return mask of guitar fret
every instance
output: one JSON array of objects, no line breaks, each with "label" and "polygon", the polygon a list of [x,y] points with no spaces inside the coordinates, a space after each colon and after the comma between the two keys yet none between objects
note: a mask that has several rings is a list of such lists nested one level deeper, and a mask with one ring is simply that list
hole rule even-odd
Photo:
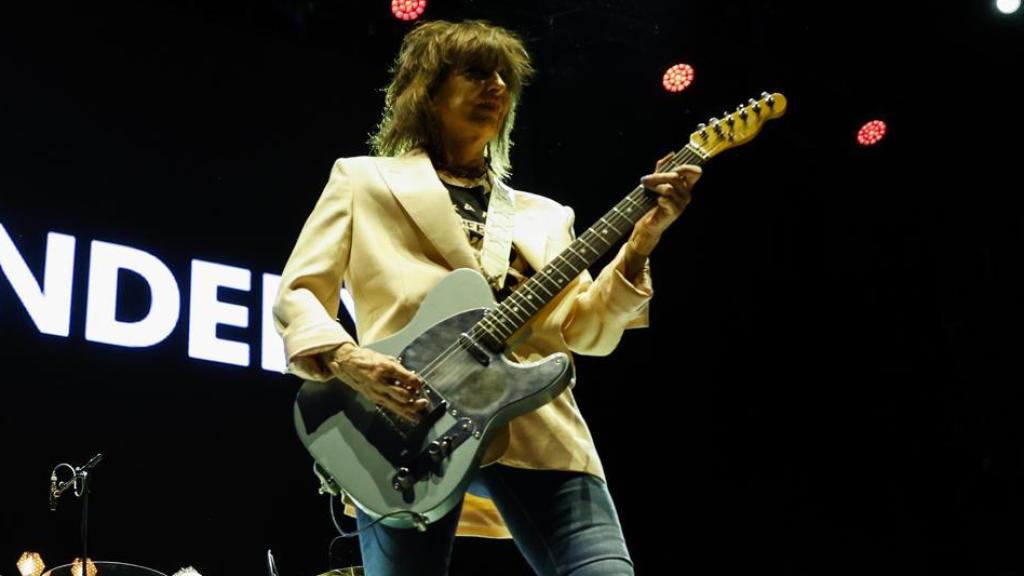
[{"label": "guitar fret", "polygon": [[616,207],[611,210],[610,213],[615,215],[622,219],[627,225],[632,225],[634,222],[634,220],[624,214]]},{"label": "guitar fret", "polygon": [[[550,275],[550,273],[545,273],[544,280],[550,280],[553,285],[555,289],[552,296],[557,295],[561,290],[564,280],[559,280]],[[556,268],[555,266],[551,268]]]},{"label": "guitar fret", "polygon": [[505,301],[512,301],[517,306],[527,311],[531,315],[536,313],[538,309],[532,306],[532,303],[528,301],[524,301],[522,297],[517,294],[519,293],[514,293]]},{"label": "guitar fret", "polygon": [[497,331],[502,332],[507,328],[503,324],[508,320],[503,318],[498,313],[499,308],[495,308],[490,311],[485,317],[489,320],[491,324]]},{"label": "guitar fret", "polygon": [[[497,328],[494,324],[489,315],[485,314],[478,323],[481,325],[482,329],[490,335],[493,336],[490,331]],[[490,324],[490,329],[485,325]]]},{"label": "guitar fret", "polygon": [[554,286],[555,290],[554,294],[556,295],[561,292],[566,280],[556,278],[552,276],[548,276]]},{"label": "guitar fret", "polygon": [[589,249],[596,254],[597,252],[584,238],[585,234],[577,239],[585,245],[586,245],[588,249]]},{"label": "guitar fret", "polygon": [[[555,266],[554,271],[558,273],[563,278],[565,282],[571,282],[571,277],[566,275],[561,269]],[[573,265],[560,254],[555,259],[560,259],[565,262],[571,267]]]},{"label": "guitar fret", "polygon": [[481,330],[491,338],[497,341],[501,341],[502,339],[497,335],[490,330],[483,326],[481,326]]},{"label": "guitar fret", "polygon": [[548,298],[554,297],[555,293],[551,293],[543,284],[542,279],[543,277],[539,274],[534,278],[537,278],[537,285],[544,290],[545,294],[546,292]]},{"label": "guitar fret", "polygon": [[[623,231],[619,230],[616,226],[607,220],[603,216],[599,221],[616,232],[619,236],[623,235]],[[607,234],[607,229],[602,231],[602,235]]]},{"label": "guitar fret", "polygon": [[631,203],[635,206],[642,208],[644,207],[642,203],[638,202],[629,196],[626,196],[624,200],[625,201]]},{"label": "guitar fret", "polygon": [[516,321],[521,324],[530,318],[523,318],[516,314],[518,307],[511,306],[504,303],[498,308],[504,308],[508,310],[508,312],[514,316]]},{"label": "guitar fret", "polygon": [[[627,198],[633,206],[629,211],[634,220],[641,215],[649,209],[648,205],[646,203],[634,201],[634,200]],[[652,207],[657,202],[651,204]]]},{"label": "guitar fret", "polygon": [[[500,305],[491,311],[500,318],[497,319],[504,324],[508,324],[514,326],[514,323],[506,316],[504,311]],[[507,329],[509,326],[501,326]]]},{"label": "guitar fret", "polygon": [[566,252],[569,252],[573,255],[586,261],[586,257],[583,255],[586,253],[587,247],[578,237],[571,245],[566,248]]},{"label": "guitar fret", "polygon": [[566,250],[578,258],[583,262],[583,266],[581,269],[589,265],[589,261],[570,246]]},{"label": "guitar fret", "polygon": [[[539,297],[530,287],[531,283],[530,281],[523,284],[522,289],[530,293],[526,297],[531,300],[532,304],[532,298]],[[539,310],[539,306],[537,309]]]}]

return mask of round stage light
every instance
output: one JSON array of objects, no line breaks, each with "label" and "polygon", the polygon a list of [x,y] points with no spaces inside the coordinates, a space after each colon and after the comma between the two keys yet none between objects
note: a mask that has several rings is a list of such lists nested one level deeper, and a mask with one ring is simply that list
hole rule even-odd
[{"label": "round stage light", "polygon": [[694,76],[694,68],[688,64],[681,63],[670,67],[665,73],[663,77],[663,85],[666,90],[670,92],[680,92],[686,89],[693,82]]},{"label": "round stage light", "polygon": [[860,145],[865,146],[869,146],[877,144],[884,136],[887,130],[887,125],[882,120],[873,120],[861,127],[857,135],[857,140]]},{"label": "round stage light", "polygon": [[392,0],[391,5],[392,12],[396,18],[405,21],[410,21],[419,18],[424,12],[427,4],[427,0]]},{"label": "round stage light", "polygon": [[1021,6],[1021,0],[996,0],[996,6],[999,11],[1005,14],[1011,14],[1016,12]]}]

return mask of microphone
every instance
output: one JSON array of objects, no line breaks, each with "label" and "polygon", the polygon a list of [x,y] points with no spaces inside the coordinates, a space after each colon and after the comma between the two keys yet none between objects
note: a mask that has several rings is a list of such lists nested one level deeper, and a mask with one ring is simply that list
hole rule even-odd
[{"label": "microphone", "polygon": [[84,465],[79,470],[84,471],[90,470],[98,464],[102,460],[103,456],[101,453],[99,453],[93,457]]},{"label": "microphone", "polygon": [[51,483],[49,495],[49,507],[51,512],[56,511],[58,502],[57,479],[55,472],[51,474]]}]

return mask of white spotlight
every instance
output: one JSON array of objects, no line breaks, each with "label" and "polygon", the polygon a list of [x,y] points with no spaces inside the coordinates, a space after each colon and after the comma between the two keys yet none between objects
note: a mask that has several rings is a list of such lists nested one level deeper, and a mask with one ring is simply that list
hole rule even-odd
[{"label": "white spotlight", "polygon": [[996,6],[999,11],[1005,14],[1011,14],[1015,12],[1020,8],[1021,4],[1021,0],[996,0]]}]

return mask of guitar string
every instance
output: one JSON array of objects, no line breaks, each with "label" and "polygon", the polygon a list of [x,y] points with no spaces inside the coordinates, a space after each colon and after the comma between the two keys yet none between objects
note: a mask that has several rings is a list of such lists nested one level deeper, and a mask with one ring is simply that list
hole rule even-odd
[{"label": "guitar string", "polygon": [[[493,336],[487,330],[481,326],[486,316],[476,323],[468,336],[473,340],[468,343],[458,340],[443,351],[420,371],[420,376],[426,381],[434,375],[450,359],[456,354],[467,349],[474,344],[485,334]],[[687,145],[669,159],[662,170],[672,170],[682,164],[701,160],[701,156],[694,151]],[[643,194],[644,188],[628,193],[627,198],[639,194]]]},{"label": "guitar string", "polygon": [[[467,335],[471,341],[466,342],[461,339],[457,340],[421,369],[419,373],[420,377],[428,384],[430,379],[440,370],[445,367],[446,363],[456,355],[474,345],[486,334],[493,337],[482,325],[487,318],[486,314],[496,309],[490,309],[481,320],[476,323]],[[703,158],[687,144],[671,157],[662,168],[665,172],[676,168],[685,163],[695,163],[699,164],[703,162]],[[626,195],[626,199],[638,196],[646,197],[645,190],[641,185]],[[407,426],[407,424],[396,421],[388,415],[394,412],[385,409],[383,413],[395,425]],[[579,236],[586,235],[586,231]]]}]

